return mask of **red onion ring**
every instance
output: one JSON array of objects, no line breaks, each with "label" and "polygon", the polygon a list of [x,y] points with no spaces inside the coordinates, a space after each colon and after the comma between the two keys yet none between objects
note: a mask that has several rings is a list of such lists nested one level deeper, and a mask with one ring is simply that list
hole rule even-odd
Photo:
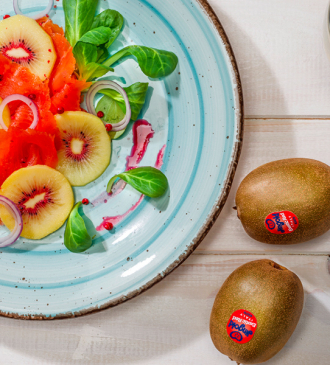
[{"label": "red onion ring", "polygon": [[49,3],[46,9],[43,11],[33,16],[28,16],[30,15],[23,14],[19,8],[18,4],[18,0],[14,0],[13,3],[15,13],[21,15],[27,16],[35,20],[36,20],[45,16],[50,12],[53,7],[54,1],[55,0],[49,0]]},{"label": "red onion ring", "polygon": [[15,220],[15,226],[12,232],[8,235],[4,237],[0,237],[0,247],[6,247],[12,244],[17,241],[17,240],[20,236],[23,229],[23,220],[20,212],[16,205],[15,206],[14,202],[7,198],[1,195],[0,196],[0,204],[1,204],[7,208],[13,216]]},{"label": "red onion ring", "polygon": [[115,82],[111,81],[103,80],[105,81],[100,81],[96,82],[93,86],[91,86],[88,92],[86,97],[86,101],[87,109],[89,113],[97,116],[94,106],[94,98],[98,91],[107,88],[114,90],[121,94],[124,99],[126,107],[126,114],[123,120],[117,123],[112,125],[112,132],[117,132],[125,129],[130,121],[131,117],[131,109],[128,97],[124,89]]},{"label": "red onion ring", "polygon": [[29,98],[19,94],[14,94],[5,98],[0,105],[0,124],[3,129],[7,131],[8,129],[3,120],[3,113],[5,106],[9,103],[13,101],[21,101],[28,105],[31,109],[33,113],[33,117],[34,117],[33,121],[29,128],[30,129],[35,129],[38,123],[39,118],[38,114],[38,110],[34,102],[30,99]]}]

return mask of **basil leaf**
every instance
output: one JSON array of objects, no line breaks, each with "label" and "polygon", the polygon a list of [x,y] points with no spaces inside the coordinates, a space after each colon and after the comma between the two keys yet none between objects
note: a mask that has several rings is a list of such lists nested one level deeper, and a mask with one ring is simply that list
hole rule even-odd
[{"label": "basil leaf", "polygon": [[120,174],[114,176],[109,182],[107,188],[107,192],[110,193],[113,185],[116,179],[120,178],[137,190],[141,193],[147,196],[152,198],[156,198],[164,195],[168,187],[168,181],[165,175],[159,170],[155,168],[151,167],[141,167],[139,168],[133,169]]},{"label": "basil leaf", "polygon": [[110,29],[111,33],[106,43],[105,47],[109,49],[110,46],[115,40],[118,36],[119,35],[124,23],[124,19],[122,15],[118,12],[114,10],[108,9],[107,9],[95,17],[92,25],[91,29],[94,29],[100,27],[107,27]]},{"label": "basil leaf", "polygon": [[98,3],[98,0],[63,0],[63,7],[65,15],[65,30],[66,28],[65,36],[73,48],[80,38],[91,29],[93,22]]},{"label": "basil leaf", "polygon": [[[104,117],[101,119],[106,123],[115,124],[121,121],[124,117],[126,112],[126,108],[124,100],[121,95],[117,92],[113,90],[107,89],[99,91],[99,92],[105,95],[98,103],[96,108],[96,112],[101,111],[104,113]],[[127,93],[131,108],[132,112],[131,120],[136,120],[140,113],[143,106],[144,106],[149,84],[147,83],[136,83],[124,89]],[[125,131],[125,130],[117,132],[110,132],[111,139],[116,139],[120,137]]]},{"label": "basil leaf", "polygon": [[83,219],[79,214],[78,210],[82,203],[78,202],[72,210],[68,219],[67,225],[65,230],[64,239],[64,243],[67,249],[75,253],[80,253],[85,251],[90,248],[92,244],[92,240],[90,236],[87,231],[85,223]]},{"label": "basil leaf", "polygon": [[106,61],[102,64],[109,67],[119,60],[129,55],[135,56],[140,67],[144,74],[152,78],[158,78],[167,76],[172,73],[175,69],[178,63],[178,58],[174,53],[162,50],[159,50],[142,46],[138,46],[135,45],[126,47],[111,57]]}]

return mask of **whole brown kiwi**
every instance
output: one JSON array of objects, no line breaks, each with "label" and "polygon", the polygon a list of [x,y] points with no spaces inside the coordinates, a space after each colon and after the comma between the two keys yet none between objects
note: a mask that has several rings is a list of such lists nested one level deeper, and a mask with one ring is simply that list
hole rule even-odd
[{"label": "whole brown kiwi", "polygon": [[[295,158],[276,161],[260,166],[245,177],[238,189],[236,196],[237,214],[246,232],[253,238],[261,242],[272,244],[294,244],[304,242],[320,236],[330,229],[330,167],[322,162],[310,159]],[[299,222],[298,227],[291,232],[283,234],[275,234],[266,227],[266,219],[271,213],[288,211],[293,213]]]},{"label": "whole brown kiwi", "polygon": [[[227,278],[216,297],[213,307],[210,320],[210,334],[215,347],[222,353],[239,364],[257,364],[267,361],[282,349],[293,333],[297,325],[301,315],[304,299],[303,285],[297,275],[284,267],[270,260],[265,259],[250,262],[239,267]],[[231,338],[233,331],[237,339],[237,332],[243,333],[244,329],[232,329],[230,320],[235,312],[243,309],[245,314],[255,316],[257,325],[254,333],[246,343],[235,341]]]}]

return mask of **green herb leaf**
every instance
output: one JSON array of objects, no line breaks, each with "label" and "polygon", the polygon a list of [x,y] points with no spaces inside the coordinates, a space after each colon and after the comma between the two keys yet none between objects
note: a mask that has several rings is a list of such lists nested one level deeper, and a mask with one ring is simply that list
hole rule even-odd
[{"label": "green herb leaf", "polygon": [[101,64],[103,62],[108,58],[109,54],[107,48],[104,46],[100,46],[98,47],[97,48],[97,63]]},{"label": "green herb leaf", "polygon": [[133,169],[117,175],[112,178],[109,182],[107,188],[107,192],[110,193],[113,185],[116,179],[120,178],[130,185],[138,191],[143,194],[149,197],[156,198],[164,195],[168,187],[168,181],[165,175],[159,170],[155,168],[151,167],[141,167],[139,168]]},{"label": "green herb leaf", "polygon": [[63,0],[63,7],[65,15],[65,27],[66,31],[65,36],[73,48],[81,37],[91,29],[93,22],[98,3],[98,0]]},{"label": "green herb leaf", "polygon": [[129,55],[135,56],[140,67],[144,74],[152,78],[158,78],[167,76],[172,73],[175,69],[178,63],[178,58],[174,53],[162,50],[159,50],[143,46],[139,46],[133,45],[125,48],[118,52],[102,64],[109,67],[116,62],[121,59]]},{"label": "green herb leaf", "polygon": [[102,26],[97,28],[96,28],[89,31],[82,36],[79,40],[79,42],[88,43],[98,46],[105,44],[109,39],[111,35],[111,30],[106,27]]},{"label": "green herb leaf", "polygon": [[[121,121],[124,117],[126,113],[126,108],[124,100],[122,96],[117,92],[113,90],[107,89],[99,91],[99,92],[105,95],[98,103],[96,108],[96,112],[101,111],[104,113],[104,117],[102,118],[105,123],[115,124]],[[148,83],[136,83],[124,89],[127,93],[131,108],[132,112],[131,120],[136,120],[138,117],[145,102],[146,97],[148,89]],[[110,135],[111,139],[117,139],[126,131],[124,130],[117,132],[111,132]]]},{"label": "green herb leaf", "polygon": [[[127,94],[130,103],[132,114],[131,119],[136,121],[141,110],[145,103],[149,83],[142,83],[138,82],[128,87],[124,88]],[[105,89],[98,92],[109,97],[118,102],[122,109],[125,114],[126,112],[125,102],[121,94],[113,90],[109,89]]]},{"label": "green herb leaf", "polygon": [[92,240],[90,236],[87,231],[85,223],[83,219],[79,214],[78,210],[82,203],[78,202],[72,210],[68,219],[67,225],[65,230],[64,239],[64,243],[68,250],[75,253],[80,253],[85,251],[90,248],[92,244]]},{"label": "green herb leaf", "polygon": [[75,46],[73,51],[79,69],[81,69],[85,67],[88,63],[95,62],[97,61],[97,56],[98,56],[97,52],[97,48],[95,45],[87,43],[78,42]]},{"label": "green herb leaf", "polygon": [[85,79],[87,82],[97,77],[101,77],[110,71],[113,71],[113,69],[105,66],[97,62],[98,57],[102,57],[98,52],[99,48],[92,44],[82,42],[78,42],[74,48],[74,53],[77,63],[79,71],[80,79]]},{"label": "green herb leaf", "polygon": [[110,29],[111,33],[109,37],[105,46],[107,48],[111,47],[110,46],[115,40],[118,36],[119,35],[124,23],[124,19],[122,15],[118,12],[114,10],[108,9],[107,9],[95,17],[91,29],[94,29],[103,26],[103,27],[107,27]]},{"label": "green herb leaf", "polygon": [[83,67],[80,71],[80,76],[81,78],[87,80],[85,81],[90,81],[94,79],[95,78],[101,77],[103,76],[110,71],[114,71],[112,70],[114,69],[106,67],[101,64],[100,64],[92,62]]},{"label": "green herb leaf", "polygon": [[[105,124],[116,124],[121,121],[124,117],[125,116],[125,112],[123,112],[122,108],[119,103],[118,103],[113,99],[107,96],[103,96],[98,103],[96,107],[96,112],[102,111],[104,113],[104,117],[102,119]],[[116,139],[120,137],[125,131],[125,129],[117,132],[110,132],[109,135],[111,139]]]}]

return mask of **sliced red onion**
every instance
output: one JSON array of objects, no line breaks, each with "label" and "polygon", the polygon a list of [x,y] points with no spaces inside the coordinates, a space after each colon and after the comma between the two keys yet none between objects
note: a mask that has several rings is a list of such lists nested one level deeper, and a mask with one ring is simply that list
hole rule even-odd
[{"label": "sliced red onion", "polygon": [[14,202],[7,198],[1,195],[0,196],[0,204],[4,205],[9,211],[12,215],[15,221],[15,226],[12,232],[8,235],[4,237],[0,237],[0,247],[6,247],[12,244],[17,241],[17,240],[20,236],[23,229],[23,220],[20,212],[16,205],[15,206]]},{"label": "sliced red onion", "polygon": [[35,104],[31,99],[20,94],[14,94],[9,96],[4,99],[3,100],[0,105],[0,124],[3,129],[7,131],[8,129],[3,120],[3,113],[5,106],[9,103],[13,101],[21,101],[28,105],[31,109],[33,113],[33,117],[34,117],[33,121],[29,128],[29,129],[33,129],[37,126],[38,122],[39,119],[37,106]]},{"label": "sliced red onion", "polygon": [[94,100],[95,96],[98,92],[100,90],[107,88],[114,90],[121,94],[124,99],[126,107],[126,114],[123,120],[117,123],[112,125],[112,132],[117,132],[125,129],[130,121],[131,117],[131,109],[128,97],[124,89],[115,82],[111,81],[103,80],[105,81],[100,81],[96,82],[93,86],[91,86],[87,94],[86,99],[86,103],[88,112],[97,116],[94,105]]},{"label": "sliced red onion", "polygon": [[54,4],[54,0],[49,0],[49,3],[46,9],[43,11],[35,15],[30,16],[22,13],[18,5],[18,0],[14,0],[13,4],[15,13],[21,15],[27,16],[35,20],[36,20],[45,16],[52,10]]}]

